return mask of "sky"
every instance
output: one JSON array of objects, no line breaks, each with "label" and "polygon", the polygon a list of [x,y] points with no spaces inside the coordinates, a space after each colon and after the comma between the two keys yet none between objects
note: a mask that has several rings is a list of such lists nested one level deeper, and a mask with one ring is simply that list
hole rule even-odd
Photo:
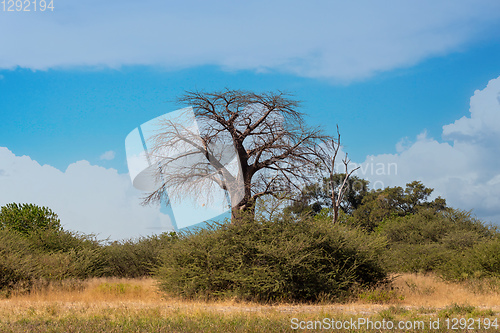
[{"label": "sky", "polygon": [[333,135],[338,124],[342,135],[343,149],[360,168],[357,175],[370,180],[373,187],[400,186],[417,179],[446,199],[451,207],[468,210],[486,222],[500,224],[500,17],[500,4],[497,0],[349,1],[181,1],[81,1],[53,1],[53,11],[9,11],[0,7],[0,100],[0,206],[13,202],[36,204],[49,207],[58,214],[65,229],[96,234],[101,238],[120,239],[137,237],[168,230],[172,224],[164,208],[140,205],[144,193],[134,188],[128,173],[124,139],[136,127],[152,119],[185,106],[175,103],[175,98],[187,90],[245,89],[258,92],[282,90],[291,93],[300,101],[307,123]]}]

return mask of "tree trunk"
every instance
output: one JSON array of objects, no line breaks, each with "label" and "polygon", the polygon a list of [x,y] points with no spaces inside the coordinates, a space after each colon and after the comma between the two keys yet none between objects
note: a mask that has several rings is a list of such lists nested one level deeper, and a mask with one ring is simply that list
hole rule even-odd
[{"label": "tree trunk", "polygon": [[248,221],[253,221],[255,218],[255,208],[253,204],[252,206],[246,207],[233,207],[231,211],[231,224],[234,225],[240,224],[244,223]]},{"label": "tree trunk", "polygon": [[333,221],[334,225],[337,221],[338,219],[338,207],[334,202],[333,208],[334,212]]}]

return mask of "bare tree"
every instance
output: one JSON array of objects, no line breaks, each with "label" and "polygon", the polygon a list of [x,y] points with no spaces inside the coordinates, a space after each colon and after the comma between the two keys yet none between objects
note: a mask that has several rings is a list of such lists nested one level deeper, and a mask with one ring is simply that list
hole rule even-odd
[{"label": "bare tree", "polygon": [[[196,91],[186,93],[177,100],[181,103],[192,107],[198,128],[170,120],[161,124],[161,128],[154,137],[152,155],[156,156],[158,188],[144,198],[144,203],[159,202],[167,192],[169,197],[181,196],[187,193],[196,194],[208,192],[215,186],[226,191],[230,197],[232,209],[232,223],[236,223],[244,212],[253,215],[256,201],[260,196],[271,195],[277,197],[300,191],[301,187],[316,178],[315,170],[321,161],[318,157],[318,144],[329,139],[318,129],[306,127],[302,115],[298,110],[299,102],[282,92],[255,93],[237,90],[225,90],[211,93]],[[234,167],[231,161],[237,161],[238,167]]]},{"label": "bare tree", "polygon": [[338,222],[339,209],[343,201],[343,197],[348,189],[346,185],[349,178],[359,167],[349,170],[348,166],[350,162],[347,152],[342,160],[345,170],[345,176],[341,185],[337,187],[334,175],[337,174],[337,170],[335,169],[336,161],[341,145],[341,137],[338,125],[337,126],[337,138],[335,139],[329,138],[323,141],[323,145],[317,148],[316,154],[320,159],[322,163],[322,167],[327,171],[331,193],[331,200],[334,214],[333,215],[333,223]]}]

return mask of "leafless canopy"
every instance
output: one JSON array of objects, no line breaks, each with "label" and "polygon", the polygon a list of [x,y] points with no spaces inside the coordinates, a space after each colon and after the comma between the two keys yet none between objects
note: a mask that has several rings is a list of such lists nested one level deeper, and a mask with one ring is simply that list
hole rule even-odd
[{"label": "leafless canopy", "polygon": [[345,176],[341,185],[336,189],[334,178],[334,175],[337,173],[336,168],[336,161],[341,145],[341,137],[338,125],[337,126],[337,135],[336,139],[331,138],[323,139],[323,145],[315,147],[317,148],[316,155],[321,162],[321,169],[325,170],[329,178],[331,191],[331,199],[333,207],[333,223],[337,222],[339,214],[339,209],[346,191],[347,190],[346,185],[349,178],[359,167],[349,170],[350,159],[348,159],[347,152],[342,160],[345,170],[344,172]]},{"label": "leafless canopy", "polygon": [[[329,139],[320,130],[306,127],[302,115],[298,110],[299,102],[282,92],[271,92],[259,94],[241,90],[225,90],[211,93],[197,91],[187,92],[177,100],[182,104],[192,107],[197,121],[199,134],[190,136],[188,128],[182,128],[172,123],[165,123],[154,138],[153,153],[160,154],[167,146],[180,142],[193,148],[169,158],[163,158],[160,163],[158,179],[160,183],[159,189],[151,193],[145,198],[144,203],[160,201],[168,189],[168,195],[172,196],[172,187],[178,193],[200,193],[211,189],[202,187],[217,186],[227,192],[231,198],[233,218],[240,212],[252,211],[258,197],[265,195],[277,195],[290,194],[299,190],[306,184],[316,178],[316,169],[319,164],[317,145]],[[240,167],[236,173],[229,170],[226,163],[236,157]],[[170,168],[176,172],[164,172]],[[192,163],[185,163],[190,157]]]}]

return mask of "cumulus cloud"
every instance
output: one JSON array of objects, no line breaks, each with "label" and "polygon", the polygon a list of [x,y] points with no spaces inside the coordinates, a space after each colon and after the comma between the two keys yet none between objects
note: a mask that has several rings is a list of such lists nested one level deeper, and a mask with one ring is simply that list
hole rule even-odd
[{"label": "cumulus cloud", "polygon": [[99,234],[99,238],[123,239],[165,231],[172,230],[169,216],[160,212],[158,207],[144,207],[140,205],[140,199],[141,193],[133,188],[128,174],[120,174],[115,170],[92,165],[85,161],[79,161],[72,164],[63,172],[49,165],[41,165],[27,156],[16,156],[6,148],[0,146],[0,189],[0,206],[13,202],[22,203],[32,203],[50,208],[58,214],[65,229],[89,233]]},{"label": "cumulus cloud", "polygon": [[439,0],[403,1],[399,0],[379,1],[271,1],[258,0],[249,2],[188,0],[179,2],[153,0],[135,1],[130,0],[92,1],[67,0],[55,3],[55,12],[17,13],[2,16],[0,30],[10,32],[0,35],[0,68],[11,68],[18,66],[34,69],[74,66],[162,65],[172,69],[200,65],[217,65],[227,69],[275,70],[304,76],[334,79],[346,81],[368,77],[378,72],[411,65],[432,56],[445,54],[459,49],[468,43],[495,33],[494,26],[500,16],[500,3],[495,0],[469,0],[455,1]]},{"label": "cumulus cloud", "polygon": [[113,160],[115,157],[115,152],[113,151],[107,151],[100,156],[100,160]]},{"label": "cumulus cloud", "polygon": [[443,126],[443,142],[430,138],[424,132],[417,137],[415,142],[409,144],[406,138],[403,144],[398,144],[399,154],[390,154],[370,156],[361,164],[364,170],[358,171],[358,175],[370,180],[375,187],[392,186],[402,186],[406,183],[415,180],[421,180],[426,186],[434,188],[436,195],[440,195],[447,199],[451,206],[468,210],[473,209],[478,216],[500,225],[500,77],[489,82],[486,88],[476,91],[470,101],[470,117],[464,117],[451,124]]}]

